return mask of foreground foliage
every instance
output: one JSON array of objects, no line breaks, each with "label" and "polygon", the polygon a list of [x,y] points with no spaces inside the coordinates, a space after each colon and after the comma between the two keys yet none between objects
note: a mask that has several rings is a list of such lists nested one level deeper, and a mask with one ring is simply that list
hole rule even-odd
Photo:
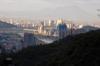
[{"label": "foreground foliage", "polygon": [[[47,45],[43,45],[34,47],[34,48],[32,47],[25,49],[15,54],[13,54],[11,55],[13,59],[13,64],[16,64],[16,66],[99,66],[100,64],[99,62],[100,58],[100,52],[99,54],[100,50],[100,30],[96,30],[98,31],[92,31],[85,34],[82,34],[73,36],[69,36],[61,40],[57,41],[54,42],[54,43]],[[1,59],[5,57],[0,57]]]}]

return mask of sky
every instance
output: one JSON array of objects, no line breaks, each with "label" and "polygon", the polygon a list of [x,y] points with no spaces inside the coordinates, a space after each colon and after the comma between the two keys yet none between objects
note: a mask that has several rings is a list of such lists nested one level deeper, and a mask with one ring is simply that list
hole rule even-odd
[{"label": "sky", "polygon": [[100,11],[97,10],[100,9],[100,0],[0,0],[0,16],[18,17],[22,17],[35,18],[45,19],[46,18],[62,18],[67,19],[80,20],[84,20],[88,21],[93,20],[99,20],[100,18],[100,16],[98,16],[100,13]]}]

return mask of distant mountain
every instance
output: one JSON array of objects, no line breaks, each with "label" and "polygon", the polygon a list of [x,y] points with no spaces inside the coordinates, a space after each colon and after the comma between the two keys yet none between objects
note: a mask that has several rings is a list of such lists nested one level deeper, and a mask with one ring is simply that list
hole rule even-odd
[{"label": "distant mountain", "polygon": [[[92,19],[94,15],[90,15],[92,14],[88,12],[81,8],[77,6],[64,6],[60,7],[52,8],[47,9],[49,8],[43,10],[38,13],[38,15],[43,16],[44,14],[45,17],[50,16],[52,18],[59,18],[70,19],[68,18],[77,19],[81,19],[86,20],[84,19],[88,20],[92,20]],[[42,12],[44,13],[41,13]],[[77,22],[76,21],[76,23],[77,23]]]},{"label": "distant mountain", "polygon": [[95,30],[100,29],[100,28],[92,26],[85,26],[81,29],[87,30],[86,29],[90,31],[91,30]]},{"label": "distant mountain", "polygon": [[83,28],[79,29],[73,31],[73,34],[77,34],[89,32],[89,31],[96,30],[100,29],[100,28],[92,26],[84,26]]},{"label": "distant mountain", "polygon": [[17,26],[4,22],[0,21],[0,29],[7,28],[16,28]]}]

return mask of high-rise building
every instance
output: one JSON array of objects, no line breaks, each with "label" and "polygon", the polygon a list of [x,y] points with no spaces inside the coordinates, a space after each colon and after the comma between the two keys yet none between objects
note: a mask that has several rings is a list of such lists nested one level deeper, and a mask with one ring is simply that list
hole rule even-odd
[{"label": "high-rise building", "polygon": [[56,25],[62,24],[63,22],[63,20],[62,19],[58,19],[56,22]]},{"label": "high-rise building", "polygon": [[24,33],[24,47],[32,46],[36,45],[36,39],[34,35],[35,34],[29,33]]},{"label": "high-rise building", "polygon": [[57,24],[57,31],[58,29],[59,38],[63,38],[67,36],[67,27],[65,23],[64,24],[63,20],[59,19],[61,20],[56,20],[58,21]]},{"label": "high-rise building", "polygon": [[43,34],[44,32],[44,23],[42,21],[41,24],[39,26],[38,30],[39,34]]},{"label": "high-rise building", "polygon": [[53,27],[54,25],[54,21],[53,20],[49,20],[48,22],[48,26]]}]

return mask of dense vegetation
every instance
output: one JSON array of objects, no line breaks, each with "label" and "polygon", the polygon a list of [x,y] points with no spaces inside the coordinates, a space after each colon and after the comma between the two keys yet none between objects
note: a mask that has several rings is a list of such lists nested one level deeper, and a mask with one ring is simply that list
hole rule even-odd
[{"label": "dense vegetation", "polygon": [[[99,59],[100,61],[100,52],[99,54],[100,50],[100,30],[96,30],[98,31],[93,31],[83,34],[73,36],[69,36],[65,38],[48,45],[45,45],[37,46],[33,48],[31,47],[23,50],[15,54],[11,55],[13,58],[13,63],[17,65],[15,66],[100,66]],[[2,55],[1,57],[3,58]]]}]

